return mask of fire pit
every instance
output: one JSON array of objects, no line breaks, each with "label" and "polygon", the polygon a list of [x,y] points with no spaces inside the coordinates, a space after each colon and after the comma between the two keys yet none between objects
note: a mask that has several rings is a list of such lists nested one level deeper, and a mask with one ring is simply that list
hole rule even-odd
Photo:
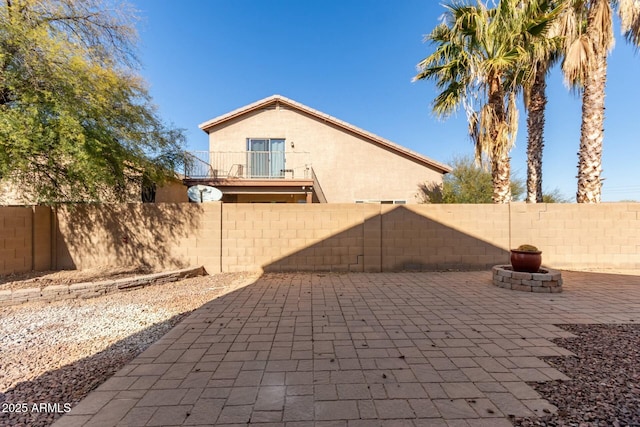
[{"label": "fire pit", "polygon": [[547,293],[558,293],[562,292],[562,279],[560,271],[545,268],[541,268],[535,273],[519,272],[513,271],[511,265],[497,265],[492,268],[493,280],[493,285],[503,288],[526,292]]}]

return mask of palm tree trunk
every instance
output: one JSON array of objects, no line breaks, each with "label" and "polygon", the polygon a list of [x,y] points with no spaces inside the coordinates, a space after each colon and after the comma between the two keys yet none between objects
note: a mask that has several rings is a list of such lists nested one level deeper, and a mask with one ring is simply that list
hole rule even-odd
[{"label": "palm tree trunk", "polygon": [[489,91],[488,102],[492,107],[492,113],[494,116],[490,119],[490,123],[488,131],[491,136],[491,147],[489,148],[491,164],[492,182],[493,190],[492,199],[493,203],[509,203],[511,199],[510,165],[509,148],[506,140],[507,136],[501,129],[507,122],[507,117],[504,102],[505,95],[501,85],[500,75],[493,75],[489,78],[490,84]]},{"label": "palm tree trunk", "polygon": [[503,150],[502,152],[497,152],[492,156],[491,165],[493,192],[492,199],[493,203],[509,203],[511,200],[510,164],[510,158],[507,152]]},{"label": "palm tree trunk", "polygon": [[543,201],[542,186],[542,163],[544,140],[545,109],[547,104],[546,89],[546,69],[539,67],[536,73],[535,80],[530,93],[529,105],[527,121],[528,133],[527,156],[527,203],[540,203]]},{"label": "palm tree trunk", "polygon": [[600,176],[602,171],[602,150],[604,135],[605,92],[607,65],[606,54],[599,53],[596,58],[596,62],[593,68],[589,70],[585,83],[582,102],[582,120],[578,170],[578,185],[576,199],[578,203],[599,203],[601,199],[601,193],[602,181]]}]

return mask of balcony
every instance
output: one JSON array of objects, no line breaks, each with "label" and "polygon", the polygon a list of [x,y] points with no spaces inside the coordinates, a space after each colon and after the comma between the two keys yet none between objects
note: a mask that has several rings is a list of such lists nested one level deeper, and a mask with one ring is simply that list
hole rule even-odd
[{"label": "balcony", "polygon": [[186,180],[210,181],[245,180],[312,180],[312,170],[309,152],[260,151],[226,152],[195,151],[186,153],[184,175]]}]

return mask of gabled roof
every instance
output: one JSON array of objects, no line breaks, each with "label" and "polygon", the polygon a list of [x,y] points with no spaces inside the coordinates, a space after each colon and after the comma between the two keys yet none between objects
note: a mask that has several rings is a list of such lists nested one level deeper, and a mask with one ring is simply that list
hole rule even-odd
[{"label": "gabled roof", "polygon": [[409,149],[334,117],[295,101],[280,95],[273,95],[212,119],[199,125],[199,128],[208,133],[216,126],[263,108],[280,104],[301,112],[331,124],[348,132],[356,135],[372,143],[383,147],[400,155],[408,157],[420,163],[447,174],[452,170],[448,165],[438,162]]}]

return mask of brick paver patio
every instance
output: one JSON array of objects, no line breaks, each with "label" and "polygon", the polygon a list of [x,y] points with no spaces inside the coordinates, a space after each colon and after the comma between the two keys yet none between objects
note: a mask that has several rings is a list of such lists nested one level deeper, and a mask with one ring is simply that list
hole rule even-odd
[{"label": "brick paver patio", "polygon": [[565,323],[629,323],[640,320],[640,276],[563,272],[565,291],[561,294],[534,294],[501,289],[491,285],[491,272],[357,274],[301,273],[263,275],[256,283],[204,305],[81,402],[54,426],[97,426],[242,425],[299,427],[312,426],[511,426],[508,416],[529,416],[557,410],[524,382],[568,378],[537,357],[571,354],[548,339],[571,335],[553,325]]}]

